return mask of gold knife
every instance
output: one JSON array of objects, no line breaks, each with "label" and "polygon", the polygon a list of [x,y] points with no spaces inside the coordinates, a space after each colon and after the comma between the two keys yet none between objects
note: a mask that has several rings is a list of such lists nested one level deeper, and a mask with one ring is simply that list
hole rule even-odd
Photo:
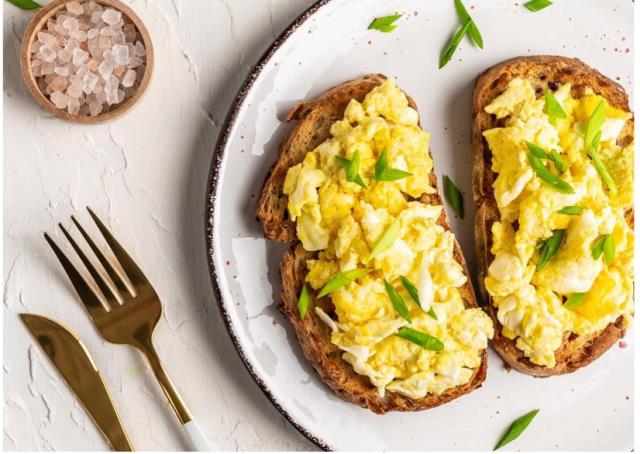
[{"label": "gold knife", "polygon": [[116,451],[132,451],[132,448],[110,396],[101,376],[84,344],[73,334],[67,329],[50,319],[37,315],[22,313],[20,317],[34,338],[80,401],[95,423]]}]

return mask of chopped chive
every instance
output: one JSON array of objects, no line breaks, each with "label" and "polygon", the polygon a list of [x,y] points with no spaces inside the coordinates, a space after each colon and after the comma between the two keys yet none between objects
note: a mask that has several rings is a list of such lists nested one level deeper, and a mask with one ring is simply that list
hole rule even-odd
[{"label": "chopped chive", "polygon": [[444,67],[451,59],[457,48],[465,35],[468,31],[471,25],[471,21],[469,19],[463,26],[459,28],[453,36],[450,42],[443,52],[440,59],[439,66],[440,69]]},{"label": "chopped chive", "polygon": [[504,446],[518,438],[524,431],[529,425],[536,415],[537,415],[540,410],[536,409],[517,419],[512,423],[496,446],[494,447],[494,451]]},{"label": "chopped chive", "polygon": [[22,9],[27,10],[32,10],[42,8],[42,5],[32,0],[8,0],[9,2]]},{"label": "chopped chive", "polygon": [[605,119],[605,106],[604,101],[600,101],[591,115],[587,122],[585,133],[584,141],[585,147],[589,148],[592,144],[598,133],[601,129],[604,123]]},{"label": "chopped chive", "polygon": [[584,301],[588,293],[589,292],[575,292],[577,293],[573,293],[569,296],[564,304],[564,307],[568,309],[572,309],[580,306]]},{"label": "chopped chive", "polygon": [[560,103],[554,95],[549,89],[545,89],[545,111],[551,124],[555,124],[557,119],[563,119],[567,117],[566,113]]},{"label": "chopped chive", "polygon": [[575,191],[573,187],[556,175],[550,172],[542,162],[541,159],[535,156],[530,151],[528,154],[528,158],[533,169],[537,176],[559,192],[566,194],[573,194]]},{"label": "chopped chive", "polygon": [[465,24],[468,20],[470,23],[468,33],[473,42],[481,49],[483,49],[483,39],[479,30],[477,26],[471,17],[466,9],[462,0],[454,0],[456,10],[461,24]]},{"label": "chopped chive", "polygon": [[[406,277],[401,275],[400,279],[403,286],[407,291],[414,302],[422,309],[422,306],[420,300],[418,291],[415,285]],[[437,316],[432,308],[425,312],[435,320],[437,320]]]},{"label": "chopped chive", "polygon": [[444,345],[442,341],[430,335],[414,329],[407,327],[402,327],[395,335],[422,347],[427,350],[440,351],[444,349]]},{"label": "chopped chive", "polygon": [[300,316],[303,320],[307,313],[310,301],[310,297],[307,285],[304,283],[298,301],[298,308]]},{"label": "chopped chive", "polygon": [[568,215],[578,215],[582,213],[586,208],[582,206],[566,206],[559,210],[558,209],[558,213]]},{"label": "chopped chive", "polygon": [[595,136],[587,153],[587,154],[591,159],[593,163],[596,170],[605,184],[613,195],[617,195],[617,186],[615,182],[609,173],[604,164],[601,160],[599,156],[599,152],[601,132],[599,131]]},{"label": "chopped chive", "polygon": [[400,235],[401,231],[401,223],[399,218],[396,218],[385,230],[376,241],[371,252],[367,258],[367,262],[371,260],[387,249],[391,247],[395,241]]},{"label": "chopped chive", "polygon": [[444,194],[446,199],[453,209],[458,216],[462,219],[464,218],[464,206],[462,193],[460,191],[450,178],[446,175],[443,175],[443,182]]},{"label": "chopped chive", "polygon": [[388,166],[388,155],[386,150],[380,154],[378,159],[375,164],[375,179],[378,181],[393,181],[405,178],[413,175],[409,172],[398,169],[390,168]]},{"label": "chopped chive", "polygon": [[527,141],[525,142],[530,153],[536,158],[543,160],[550,160],[554,165],[559,172],[562,173],[566,170],[567,164],[557,151],[553,150],[549,153],[545,151],[542,147]]},{"label": "chopped chive", "polygon": [[376,18],[372,21],[368,27],[368,29],[374,29],[386,33],[393,31],[398,26],[393,24],[403,16],[400,14],[398,15],[392,15],[381,17]]},{"label": "chopped chive", "polygon": [[605,263],[609,266],[612,264],[615,257],[615,240],[612,234],[607,234],[603,243],[603,251],[605,259]]},{"label": "chopped chive", "polygon": [[357,268],[347,271],[339,272],[332,276],[318,294],[318,298],[323,297],[361,277],[371,272],[373,270],[366,268]]},{"label": "chopped chive", "polygon": [[544,240],[543,240],[540,253],[540,257],[536,265],[536,272],[541,270],[556,253],[558,250],[561,244],[565,234],[565,229],[557,229],[559,230],[554,230],[552,236]]},{"label": "chopped chive", "polygon": [[523,5],[528,9],[533,12],[537,12],[553,4],[550,0],[532,0],[528,2]]},{"label": "chopped chive", "polygon": [[367,187],[359,174],[359,167],[360,159],[359,150],[356,150],[353,154],[351,161],[341,156],[336,156],[336,158],[345,170],[346,181],[355,183],[364,188]]},{"label": "chopped chive", "polygon": [[386,279],[384,279],[384,284],[385,288],[393,307],[398,314],[404,319],[411,324],[411,317],[408,309],[403,299]]}]

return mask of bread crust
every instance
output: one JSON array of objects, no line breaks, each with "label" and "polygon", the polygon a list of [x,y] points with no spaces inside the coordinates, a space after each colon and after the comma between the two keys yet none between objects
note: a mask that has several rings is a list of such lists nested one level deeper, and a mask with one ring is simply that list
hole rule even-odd
[{"label": "bread crust", "polygon": [[[289,113],[286,119],[299,121],[291,133],[281,142],[278,158],[270,170],[260,195],[256,213],[263,226],[266,238],[293,244],[284,254],[280,268],[282,284],[282,299],[280,310],[291,322],[305,356],[323,381],[341,398],[380,414],[392,411],[415,411],[427,409],[446,403],[479,387],[486,377],[487,369],[487,354],[486,349],[481,352],[481,364],[473,372],[471,379],[465,384],[451,388],[439,395],[429,394],[421,399],[413,399],[388,390],[382,398],[367,377],[355,373],[351,365],[342,359],[342,351],[330,341],[331,330],[315,313],[316,304],[331,315],[334,309],[329,297],[316,299],[314,291],[307,315],[304,319],[300,318],[297,303],[307,270],[306,261],[318,254],[305,251],[297,239],[294,224],[286,216],[287,199],[281,190],[288,168],[302,161],[306,153],[330,137],[329,129],[332,123],[342,118],[348,102],[352,99],[362,101],[367,93],[387,79],[379,74],[372,74],[338,85],[312,100],[299,103]],[[467,266],[459,244],[455,240],[454,257],[462,266],[469,281],[460,291],[467,307],[478,307],[469,276]],[[441,204],[441,197],[438,193],[421,197],[420,201],[427,204]],[[437,223],[449,230],[445,209]],[[432,171],[429,177],[431,185],[437,189],[436,174]],[[415,108],[415,102],[408,96],[410,105]]]},{"label": "bread crust", "polygon": [[[628,96],[622,87],[578,59],[545,55],[510,59],[491,67],[477,78],[473,94],[472,117],[473,174],[473,196],[477,208],[474,230],[480,294],[494,323],[495,333],[491,344],[508,366],[525,373],[541,377],[570,373],[593,362],[625,334],[622,316],[599,332],[583,336],[565,333],[563,344],[556,352],[556,367],[550,368],[534,364],[525,357],[524,352],[516,347],[516,341],[502,336],[502,326],[497,318],[497,312],[484,285],[488,268],[494,257],[490,252],[492,240],[491,225],[500,218],[493,192],[494,173],[491,169],[492,155],[482,132],[502,125],[501,121],[484,111],[485,107],[506,89],[510,80],[519,77],[530,81],[539,96],[547,86],[553,90],[566,83],[571,83],[573,95],[581,95],[588,86],[596,93],[604,97],[612,106],[629,112]],[[625,146],[633,140],[633,120],[629,120],[617,140],[620,145]],[[627,222],[633,227],[633,209],[626,213]]]}]

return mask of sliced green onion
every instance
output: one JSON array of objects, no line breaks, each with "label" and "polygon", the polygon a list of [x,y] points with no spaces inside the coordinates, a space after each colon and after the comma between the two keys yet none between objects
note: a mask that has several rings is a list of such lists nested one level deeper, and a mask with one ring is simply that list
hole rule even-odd
[{"label": "sliced green onion", "polygon": [[569,296],[564,304],[564,307],[568,309],[572,309],[580,306],[584,301],[588,293],[589,292],[576,292],[578,293],[573,293]]},{"label": "sliced green onion", "polygon": [[541,159],[535,156],[529,151],[528,158],[530,163],[537,176],[559,192],[567,194],[573,194],[575,191],[571,185],[549,171],[543,163]]},{"label": "sliced green onion", "polygon": [[563,119],[567,117],[566,113],[560,103],[554,95],[549,89],[545,89],[545,111],[551,124],[555,124],[556,120],[560,118]]},{"label": "sliced green onion", "polygon": [[368,29],[374,29],[383,32],[387,33],[393,31],[397,26],[393,24],[403,16],[400,14],[398,15],[392,15],[381,17],[375,18],[368,27]]},{"label": "sliced green onion", "polygon": [[463,197],[460,191],[453,182],[447,175],[443,175],[443,185],[445,198],[454,210],[457,215],[462,219],[464,218],[464,210]]},{"label": "sliced green onion", "polygon": [[578,215],[582,213],[586,208],[582,206],[566,206],[559,210],[558,209],[558,213],[568,215]]},{"label": "sliced green onion", "polygon": [[529,425],[536,415],[537,415],[540,410],[536,409],[517,419],[512,423],[496,446],[494,447],[494,451],[504,446],[518,438]]},{"label": "sliced green onion", "polygon": [[556,168],[560,173],[561,174],[565,172],[567,168],[567,166],[566,162],[560,155],[556,150],[552,150],[549,154],[549,158],[553,163]]},{"label": "sliced green onion", "polygon": [[533,12],[537,12],[553,4],[550,0],[532,0],[528,2],[523,5],[528,9]]},{"label": "sliced green onion", "polygon": [[552,236],[544,240],[543,240],[541,248],[540,257],[536,265],[536,271],[540,271],[557,252],[561,244],[565,234],[566,229],[557,229],[559,230],[554,230]]},{"label": "sliced green onion", "polygon": [[[414,302],[422,309],[418,291],[415,285],[406,277],[401,275],[400,279],[403,286],[407,291]],[[432,307],[426,313],[430,316],[435,320],[437,320],[437,316]]]},{"label": "sliced green onion", "polygon": [[587,154],[591,159],[593,163],[596,170],[605,184],[613,195],[617,195],[617,186],[615,182],[609,173],[604,164],[601,160],[599,156],[599,152],[601,132],[599,131],[596,135],[588,150]]},{"label": "sliced green onion", "polygon": [[357,268],[347,271],[339,272],[332,276],[318,294],[318,298],[323,297],[361,277],[371,272],[373,269],[365,268]]},{"label": "sliced green onion", "polygon": [[9,0],[9,2],[22,9],[27,10],[32,10],[42,8],[42,5],[32,0]]},{"label": "sliced green onion", "polygon": [[525,142],[530,153],[536,158],[543,160],[550,160],[554,165],[559,172],[562,173],[566,170],[567,164],[557,151],[553,150],[549,153],[545,151],[542,147],[527,141]]},{"label": "sliced green onion", "polygon": [[340,156],[336,156],[336,158],[343,167],[345,171],[346,181],[355,183],[364,188],[367,187],[359,174],[359,169],[360,157],[359,150],[356,150],[353,154],[352,161]]},{"label": "sliced green onion", "polygon": [[396,335],[417,345],[418,345],[427,350],[440,351],[444,349],[444,345],[442,341],[430,335],[414,329],[407,327],[402,327],[396,334]]},{"label": "sliced green onion", "polygon": [[468,33],[470,37],[478,48],[483,49],[483,39],[479,30],[476,24],[471,18],[462,1],[463,0],[454,0],[456,10],[461,24],[465,24],[468,20],[470,23]]},{"label": "sliced green onion", "polygon": [[592,247],[592,257],[595,261],[596,260],[601,256],[603,252],[604,244],[607,235],[601,235],[595,242]]},{"label": "sliced green onion", "polygon": [[585,147],[589,148],[600,131],[604,123],[605,119],[605,106],[604,101],[600,101],[600,102],[597,106],[588,120],[586,127],[584,141]]},{"label": "sliced green onion", "polygon": [[385,149],[380,155],[375,165],[375,179],[378,181],[393,181],[406,178],[413,175],[412,173],[401,170],[388,167],[388,155]]},{"label": "sliced green onion", "polygon": [[458,29],[452,38],[450,42],[443,52],[440,59],[439,66],[440,69],[446,65],[451,59],[460,43],[465,35],[468,31],[471,26],[471,22],[469,19],[463,26]]},{"label": "sliced green onion", "polygon": [[310,297],[307,285],[304,283],[298,301],[298,308],[300,316],[303,320],[307,313],[310,301]]},{"label": "sliced green onion", "polygon": [[411,317],[408,309],[403,299],[386,279],[384,279],[384,285],[387,293],[391,301],[394,308],[399,315],[408,322],[411,323]]},{"label": "sliced green onion", "polygon": [[603,243],[603,251],[605,259],[605,263],[609,266],[612,264],[615,257],[615,250],[616,246],[615,244],[615,240],[612,234],[607,234]]},{"label": "sliced green onion", "polygon": [[371,260],[387,249],[391,247],[396,240],[400,236],[401,230],[401,223],[399,218],[396,218],[385,230],[380,236],[375,243],[371,252],[367,258],[367,262]]}]

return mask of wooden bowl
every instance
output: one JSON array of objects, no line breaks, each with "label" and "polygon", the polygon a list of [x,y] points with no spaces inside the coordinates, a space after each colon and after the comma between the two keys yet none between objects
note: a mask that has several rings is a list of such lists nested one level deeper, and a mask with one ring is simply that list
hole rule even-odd
[{"label": "wooden bowl", "polygon": [[[48,19],[64,8],[68,2],[74,0],[54,0],[39,11],[29,23],[23,37],[20,52],[20,58],[21,72],[26,86],[39,105],[46,109],[59,118],[71,122],[85,124],[98,124],[108,122],[122,116],[138,103],[146,91],[150,82],[153,71],[154,59],[153,45],[147,29],[135,12],[119,0],[94,0],[96,3],[114,8],[130,19],[140,33],[146,50],[146,69],[142,80],[131,97],[116,105],[110,110],[95,116],[70,114],[65,110],[57,108],[49,99],[46,94],[41,91],[31,70],[31,56],[30,49],[32,44],[37,38],[37,33],[45,27]],[[76,0],[83,4],[85,0]]]}]

